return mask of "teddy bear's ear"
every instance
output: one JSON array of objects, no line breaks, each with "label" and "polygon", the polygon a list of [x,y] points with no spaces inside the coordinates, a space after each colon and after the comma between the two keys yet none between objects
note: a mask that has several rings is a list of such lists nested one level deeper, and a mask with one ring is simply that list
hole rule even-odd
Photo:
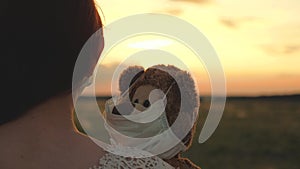
[{"label": "teddy bear's ear", "polygon": [[199,100],[198,92],[196,86],[195,81],[192,77],[190,73],[186,71],[184,71],[172,65],[156,65],[152,67],[155,68],[168,72],[175,80],[178,86],[181,90],[181,99],[184,100],[188,100],[188,103],[184,106],[183,104],[182,110],[187,112],[191,112],[195,110],[195,108],[198,108],[200,103]]},{"label": "teddy bear's ear", "polygon": [[186,71],[177,71],[175,75],[175,79],[180,89],[181,98],[183,101],[188,100],[188,102],[183,104],[182,111],[187,112],[192,112],[198,109],[200,104],[198,92],[195,82],[191,75]]},{"label": "teddy bear's ear", "polygon": [[119,89],[121,93],[122,93],[128,89],[134,81],[136,81],[144,72],[144,68],[141,66],[130,66],[121,73],[119,80]]}]

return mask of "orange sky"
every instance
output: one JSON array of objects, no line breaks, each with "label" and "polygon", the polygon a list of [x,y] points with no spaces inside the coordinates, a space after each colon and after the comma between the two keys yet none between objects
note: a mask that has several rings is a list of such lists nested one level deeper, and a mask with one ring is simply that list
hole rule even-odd
[{"label": "orange sky", "polygon": [[[226,75],[227,83],[227,91],[228,95],[261,95],[284,94],[300,93],[300,70],[299,66],[300,60],[300,19],[299,14],[300,4],[300,0],[288,0],[284,1],[272,0],[253,0],[249,1],[241,0],[125,0],[98,0],[97,2],[103,12],[104,24],[106,25],[120,18],[135,14],[150,12],[154,12],[170,14],[185,20],[197,27],[209,40],[218,54]],[[202,64],[193,61],[192,56],[186,49],[175,42],[159,37],[144,36],[131,39],[123,42],[109,53],[109,57],[103,63],[103,72],[100,78],[102,83],[97,84],[96,90],[98,94],[108,94],[109,92],[111,75],[114,67],[125,57],[136,50],[142,50],[149,45],[158,44],[157,48],[163,50],[175,53],[179,59],[183,59],[189,66],[197,79],[200,94],[209,95],[210,91],[208,76]],[[191,59],[186,59],[189,55]]]}]

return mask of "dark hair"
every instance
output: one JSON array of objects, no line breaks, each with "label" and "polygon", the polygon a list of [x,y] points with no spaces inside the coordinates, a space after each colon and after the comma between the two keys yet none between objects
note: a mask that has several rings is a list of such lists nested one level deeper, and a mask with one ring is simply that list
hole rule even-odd
[{"label": "dark hair", "polygon": [[[5,0],[1,3],[0,12],[1,24],[0,28],[1,46],[1,81],[2,85],[1,98],[5,101],[1,103],[0,124],[18,117],[29,109],[51,97],[71,90],[73,69],[79,53],[84,44],[92,34],[102,27],[102,23],[93,0],[50,0],[52,1],[40,0],[25,1],[23,0]],[[90,58],[90,63],[98,61],[98,58]],[[84,70],[83,74],[88,74],[90,70]]]}]

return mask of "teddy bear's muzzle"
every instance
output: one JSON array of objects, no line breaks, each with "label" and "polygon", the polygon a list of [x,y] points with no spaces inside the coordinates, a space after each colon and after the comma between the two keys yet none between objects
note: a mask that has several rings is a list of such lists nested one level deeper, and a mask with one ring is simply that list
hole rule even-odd
[{"label": "teddy bear's muzzle", "polygon": [[115,106],[112,111],[112,114],[119,115],[128,115],[132,113],[134,109],[134,108],[131,102],[123,102],[125,103],[121,103]]}]

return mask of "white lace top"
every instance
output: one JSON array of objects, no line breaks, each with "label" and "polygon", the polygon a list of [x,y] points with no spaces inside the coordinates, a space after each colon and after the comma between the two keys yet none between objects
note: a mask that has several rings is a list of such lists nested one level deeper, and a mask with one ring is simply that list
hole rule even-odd
[{"label": "white lace top", "polygon": [[111,153],[108,153],[102,157],[99,161],[99,165],[97,166],[90,167],[90,169],[173,169],[175,168],[171,166],[158,157],[155,156],[143,158],[136,158],[119,156]]},{"label": "white lace top", "polygon": [[[108,147],[106,147],[109,152],[108,152],[99,160],[99,164],[96,166],[91,167],[88,169],[176,169],[170,165],[157,156],[154,156],[147,152],[131,147],[127,147],[117,144],[115,141],[111,140],[112,146]],[[135,157],[139,157],[140,158],[135,158]]]}]

